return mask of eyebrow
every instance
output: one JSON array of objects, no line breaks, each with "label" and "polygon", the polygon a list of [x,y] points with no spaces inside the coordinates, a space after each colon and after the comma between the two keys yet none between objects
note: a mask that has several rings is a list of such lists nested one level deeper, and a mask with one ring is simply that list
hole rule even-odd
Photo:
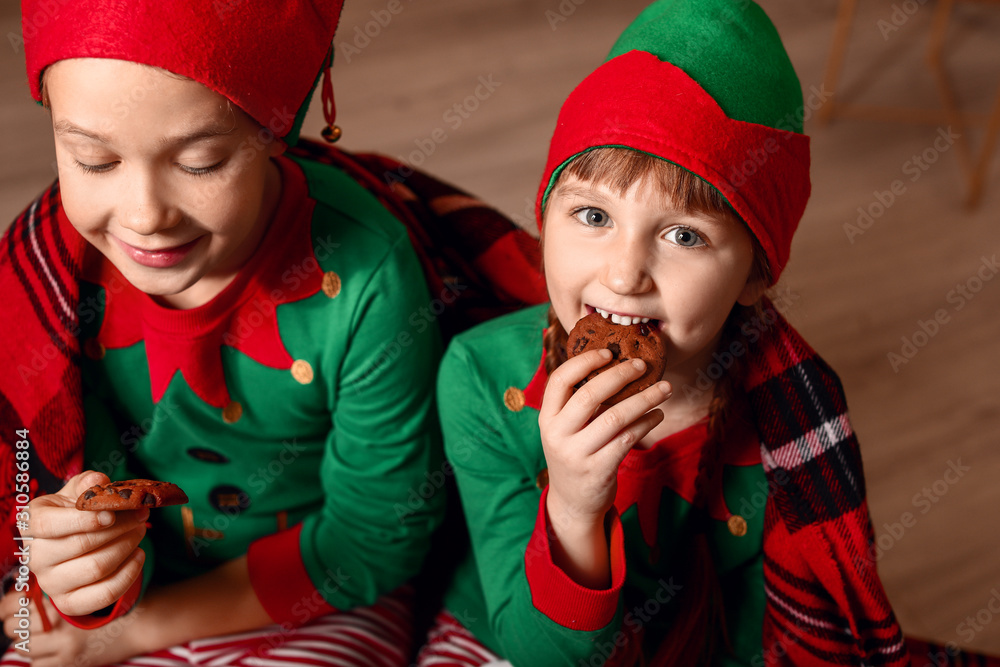
[{"label": "eyebrow", "polygon": [[[157,142],[162,146],[178,146],[190,144],[205,139],[228,135],[236,129],[235,123],[230,129],[224,130],[220,127],[208,127],[172,137],[164,137]],[[107,145],[112,143],[110,138],[99,132],[80,127],[67,120],[63,119],[55,122],[54,127],[56,134],[63,135],[70,134],[84,137]]]},{"label": "eyebrow", "polygon": [[572,184],[563,183],[557,186],[551,193],[550,198],[563,197],[577,197],[595,200],[599,203],[610,203],[612,200],[595,188]]},{"label": "eyebrow", "polygon": [[[550,194],[550,201],[558,197],[577,197],[589,200],[598,205],[605,206],[611,205],[615,201],[597,188],[569,182],[557,185]],[[720,227],[726,224],[723,220],[706,212],[694,210],[684,210],[678,208],[684,215],[696,219],[704,224],[714,227]],[[669,200],[664,197],[664,205],[669,205]]]}]

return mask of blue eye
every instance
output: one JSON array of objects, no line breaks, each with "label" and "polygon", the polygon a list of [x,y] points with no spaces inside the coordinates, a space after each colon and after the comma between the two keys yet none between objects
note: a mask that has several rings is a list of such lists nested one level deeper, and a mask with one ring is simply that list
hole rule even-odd
[{"label": "blue eye", "polygon": [[595,227],[606,227],[611,221],[607,213],[600,209],[587,207],[577,211],[573,214],[580,222],[588,226]]},{"label": "blue eye", "polygon": [[678,227],[669,231],[667,235],[667,239],[674,243],[683,247],[695,247],[705,245],[705,242],[699,234],[690,228]]}]

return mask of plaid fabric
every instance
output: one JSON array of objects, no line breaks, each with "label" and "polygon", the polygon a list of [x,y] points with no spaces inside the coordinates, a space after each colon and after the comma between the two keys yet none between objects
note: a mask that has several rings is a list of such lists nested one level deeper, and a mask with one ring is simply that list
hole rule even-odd
[{"label": "plaid fabric", "polygon": [[877,666],[959,664],[1000,665],[1000,660],[967,653],[939,654],[931,644],[903,637],[877,573],[873,532],[866,500],[860,449],[848,417],[844,393],[838,377],[768,302],[765,310],[773,320],[760,345],[751,345],[747,389],[756,420],[770,493],[765,512],[764,569],[766,600],[763,653],[766,665],[858,665]]},{"label": "plaid fabric", "polygon": [[[80,389],[78,326],[79,277],[86,242],[70,227],[61,227],[54,214],[60,203],[58,184],[54,184],[18,217],[0,241],[0,289],[7,297],[7,323],[0,351],[0,467],[4,472],[0,477],[0,575],[8,580],[14,563],[15,493],[24,491],[14,479],[17,452],[28,452],[30,496],[59,491],[65,480],[81,470],[84,426]],[[17,448],[19,441],[31,443],[27,449]]]}]

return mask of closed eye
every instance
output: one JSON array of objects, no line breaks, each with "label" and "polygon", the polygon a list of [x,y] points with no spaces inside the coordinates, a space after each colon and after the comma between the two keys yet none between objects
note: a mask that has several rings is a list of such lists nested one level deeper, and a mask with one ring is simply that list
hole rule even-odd
[{"label": "closed eye", "polygon": [[207,175],[220,169],[225,162],[225,159],[215,164],[205,167],[191,167],[180,165],[181,169],[190,175],[199,176]]},{"label": "closed eye", "polygon": [[78,160],[74,160],[76,165],[84,172],[93,174],[100,173],[105,173],[113,169],[118,162],[118,161],[95,165],[92,165],[83,163]]}]

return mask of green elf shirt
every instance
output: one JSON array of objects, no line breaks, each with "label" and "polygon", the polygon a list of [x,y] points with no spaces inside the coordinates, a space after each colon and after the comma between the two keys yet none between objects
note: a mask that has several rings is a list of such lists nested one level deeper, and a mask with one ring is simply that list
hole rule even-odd
[{"label": "green elf shirt", "polygon": [[[685,584],[682,554],[697,524],[691,503],[699,450],[708,438],[705,421],[660,441],[647,450],[631,450],[619,469],[615,516],[610,528],[612,587],[595,591],[576,584],[551,560],[545,504],[547,473],[538,424],[538,412],[546,378],[540,355],[548,305],[542,305],[491,321],[455,338],[444,357],[438,380],[438,399],[447,458],[455,473],[473,548],[460,567],[446,598],[445,607],[490,649],[516,665],[581,665],[610,663],[638,641],[647,658],[653,655],[677,613],[677,602]],[[719,659],[719,665],[747,665],[761,652],[764,605],[762,538],[764,506],[767,490],[756,433],[747,416],[736,421],[721,452],[723,468],[708,496],[708,540],[722,588],[726,622],[732,653]]]},{"label": "green elf shirt", "polygon": [[230,285],[209,303],[189,311],[164,308],[133,287],[100,255],[86,265],[81,297],[86,465],[117,478],[137,476],[173,481],[187,492],[189,504],[154,510],[144,577],[160,583],[193,576],[246,553],[252,586],[273,620],[297,625],[324,613],[373,603],[377,597],[403,584],[419,570],[443,509],[443,493],[428,495],[416,509],[406,503],[411,490],[426,482],[425,471],[440,467],[440,441],[433,418],[432,386],[441,346],[423,276],[404,227],[352,179],[332,167],[285,157],[277,159],[283,183],[279,206],[259,249]]}]

